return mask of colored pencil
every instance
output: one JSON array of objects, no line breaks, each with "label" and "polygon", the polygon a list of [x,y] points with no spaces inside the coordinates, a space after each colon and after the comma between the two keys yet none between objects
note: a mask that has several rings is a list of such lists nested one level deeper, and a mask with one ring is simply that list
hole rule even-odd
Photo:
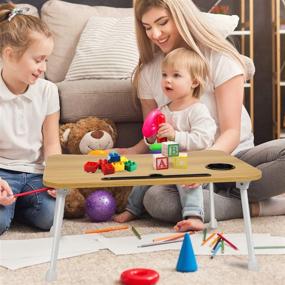
[{"label": "colored pencil", "polygon": [[217,253],[221,247],[221,242],[219,242],[217,246],[213,252],[210,258],[213,259],[214,257]]},{"label": "colored pencil", "polygon": [[138,239],[142,239],[141,236],[134,226],[132,226],[131,229],[135,235],[136,235]]},{"label": "colored pencil", "polygon": [[98,233],[103,233],[113,231],[120,230],[124,230],[129,228],[129,226],[125,225],[121,225],[119,226],[115,226],[98,229],[95,229],[87,230],[83,233],[87,234]]},{"label": "colored pencil", "polygon": [[219,237],[219,238],[215,244],[212,250],[212,252],[214,252],[219,243],[223,240]]},{"label": "colored pencil", "polygon": [[184,241],[182,240],[169,240],[171,241],[166,241],[154,243],[145,244],[141,245],[138,245],[139,248],[141,248],[153,246],[167,244],[175,243]]},{"label": "colored pencil", "polygon": [[222,240],[221,243],[221,253],[224,254],[225,247],[224,242],[224,240]]},{"label": "colored pencil", "polygon": [[255,246],[254,249],[285,249],[285,245],[283,246]]},{"label": "colored pencil", "polygon": [[53,190],[53,188],[45,187],[46,188],[42,188],[29,191],[21,193],[15,194],[12,196],[15,198],[25,196],[32,194],[43,192],[50,190]]},{"label": "colored pencil", "polygon": [[[153,242],[157,242],[166,241],[178,239],[182,237],[184,237],[184,236],[186,232],[182,232],[184,233],[174,233],[174,234],[163,237],[153,239]],[[196,232],[190,231],[187,233],[192,234]]]},{"label": "colored pencil", "polygon": [[238,248],[232,243],[221,234],[219,233],[217,233],[218,236],[222,238],[225,242],[233,248],[233,249],[238,250]]},{"label": "colored pencil", "polygon": [[217,232],[213,232],[210,236],[209,234],[209,237],[204,240],[201,245],[203,245],[211,239],[213,238],[216,233]]}]

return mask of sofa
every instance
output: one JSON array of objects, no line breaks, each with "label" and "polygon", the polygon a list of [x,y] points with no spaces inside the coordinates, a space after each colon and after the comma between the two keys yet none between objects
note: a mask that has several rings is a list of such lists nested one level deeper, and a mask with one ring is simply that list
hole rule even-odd
[{"label": "sofa", "polygon": [[[115,147],[126,147],[134,145],[141,138],[142,114],[138,100],[134,97],[130,78],[138,60],[138,53],[135,39],[132,0],[104,0],[82,1],[78,4],[58,0],[40,1],[24,1],[23,2],[30,4],[30,12],[36,15],[38,13],[42,20],[46,23],[53,34],[55,42],[54,50],[49,58],[45,75],[47,79],[57,84],[60,95],[61,110],[60,123],[74,122],[88,116],[111,119],[116,125],[118,132],[118,138]],[[215,25],[226,38],[237,26],[239,19],[235,16],[214,15],[206,13],[210,25]],[[253,72],[253,64],[249,62],[249,72],[252,77]],[[91,6],[82,3],[93,4]]]}]

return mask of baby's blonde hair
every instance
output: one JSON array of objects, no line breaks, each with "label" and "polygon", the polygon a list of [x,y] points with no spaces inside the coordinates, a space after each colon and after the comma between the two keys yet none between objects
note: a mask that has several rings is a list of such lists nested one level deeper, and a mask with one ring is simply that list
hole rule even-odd
[{"label": "baby's blonde hair", "polygon": [[207,79],[209,75],[209,71],[208,70],[207,65],[200,55],[193,51],[185,48],[177,48],[166,55],[163,60],[161,65],[163,69],[169,67],[179,70],[180,68],[184,68],[188,71],[190,76],[191,76],[192,80],[197,80],[198,86],[194,88],[193,93],[193,97],[199,98],[205,88]]},{"label": "baby's blonde hair", "polygon": [[32,32],[37,32],[44,35],[48,38],[52,36],[46,24],[44,23],[38,18],[34,16],[30,15],[16,14],[9,22],[9,17],[13,10],[17,7],[11,2],[4,4],[0,4],[0,55],[1,57],[4,48],[8,46],[12,47],[16,52],[18,57],[21,57],[33,41],[33,37],[31,35]]}]

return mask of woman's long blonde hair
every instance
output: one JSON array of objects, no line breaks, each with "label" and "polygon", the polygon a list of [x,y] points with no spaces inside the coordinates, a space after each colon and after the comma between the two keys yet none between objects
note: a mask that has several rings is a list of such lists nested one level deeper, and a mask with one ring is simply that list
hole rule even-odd
[{"label": "woman's long blonde hair", "polygon": [[208,65],[207,60],[201,50],[201,47],[208,48],[215,51],[226,53],[234,59],[245,69],[245,65],[241,55],[230,42],[225,39],[225,38],[206,23],[203,20],[201,16],[201,12],[191,0],[133,0],[133,4],[135,16],[135,26],[137,39],[137,43],[140,56],[139,58],[139,62],[134,72],[133,83],[136,91],[139,77],[142,67],[153,59],[157,49],[147,36],[144,27],[141,22],[142,16],[152,8],[155,7],[166,9],[171,17],[172,17],[178,31],[183,39],[191,49],[201,56],[201,57]]}]

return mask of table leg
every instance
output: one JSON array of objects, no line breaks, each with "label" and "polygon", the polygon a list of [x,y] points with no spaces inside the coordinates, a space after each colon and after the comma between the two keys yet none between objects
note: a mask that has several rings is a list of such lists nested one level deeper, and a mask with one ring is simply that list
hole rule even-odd
[{"label": "table leg", "polygon": [[249,186],[249,182],[239,182],[241,183],[236,183],[236,187],[240,189],[241,199],[245,229],[247,244],[249,261],[248,262],[248,268],[249,270],[258,271],[258,266],[256,258],[254,251],[254,246],[252,234],[251,221],[250,216],[248,199],[247,190]]},{"label": "table leg", "polygon": [[58,255],[60,238],[61,234],[61,230],[63,218],[64,210],[65,199],[67,192],[67,190],[63,189],[58,189],[57,192],[55,209],[54,218],[52,229],[53,233],[53,238],[51,254],[50,265],[48,270],[46,274],[46,281],[49,282],[55,281],[57,279],[56,268],[56,264]]},{"label": "table leg", "polygon": [[210,196],[210,221],[209,225],[211,229],[216,229],[217,227],[217,221],[215,217],[215,213],[214,196],[214,184],[212,183],[210,183],[208,184]]}]

